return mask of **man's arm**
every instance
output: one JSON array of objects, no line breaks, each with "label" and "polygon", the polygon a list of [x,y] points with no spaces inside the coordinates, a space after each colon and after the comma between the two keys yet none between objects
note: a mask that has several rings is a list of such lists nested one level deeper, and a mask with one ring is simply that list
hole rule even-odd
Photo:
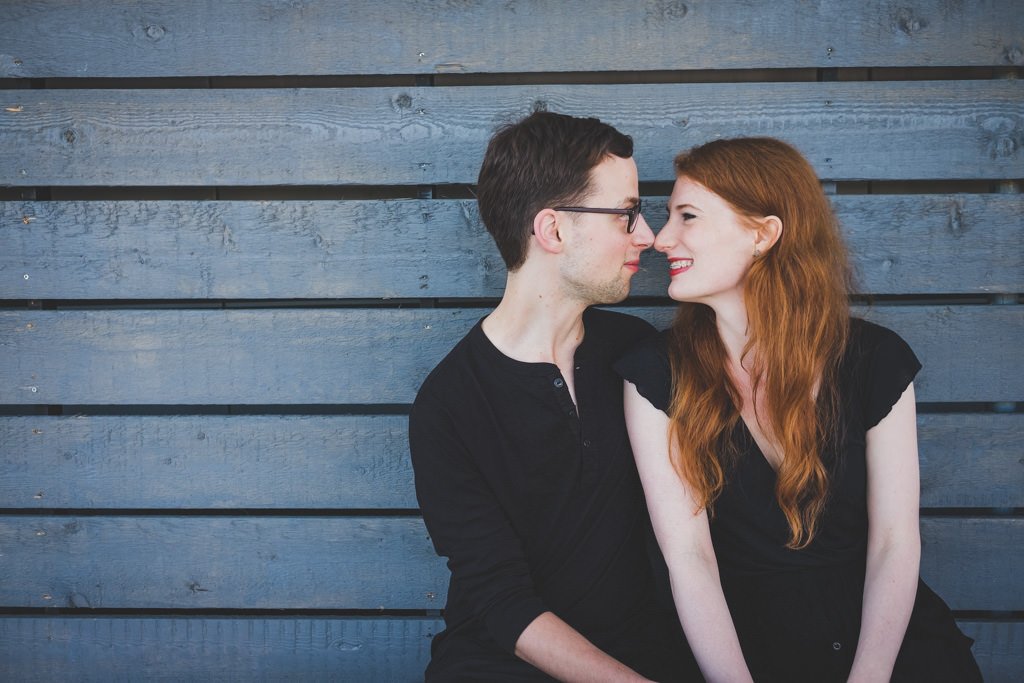
[{"label": "man's arm", "polygon": [[544,612],[525,629],[516,644],[515,654],[559,681],[586,683],[590,682],[633,681],[640,682],[648,680],[608,655],[594,645],[552,612]]},{"label": "man's arm", "polygon": [[522,544],[490,487],[459,438],[456,425],[439,400],[421,392],[410,415],[410,445],[421,512],[437,552],[448,559],[449,568],[476,615],[498,645],[554,677],[566,680],[644,680],[599,649],[547,609],[534,587]]}]

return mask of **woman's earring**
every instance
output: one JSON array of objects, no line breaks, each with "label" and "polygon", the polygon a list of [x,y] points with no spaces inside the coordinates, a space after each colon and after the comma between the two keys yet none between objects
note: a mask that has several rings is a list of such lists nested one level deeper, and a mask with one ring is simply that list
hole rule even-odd
[{"label": "woman's earring", "polygon": [[753,258],[758,259],[761,255],[761,251],[756,246],[753,253]]}]

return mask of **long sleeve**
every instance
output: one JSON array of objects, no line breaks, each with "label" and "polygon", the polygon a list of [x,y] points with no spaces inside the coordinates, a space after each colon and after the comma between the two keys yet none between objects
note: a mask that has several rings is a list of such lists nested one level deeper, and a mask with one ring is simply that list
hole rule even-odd
[{"label": "long sleeve", "polygon": [[453,585],[459,585],[459,598],[467,604],[461,605],[478,618],[500,647],[511,653],[522,631],[547,608],[535,590],[521,542],[496,497],[458,436],[456,425],[438,400],[428,392],[421,392],[411,412],[409,433],[417,495],[426,525],[438,554],[447,557]]}]

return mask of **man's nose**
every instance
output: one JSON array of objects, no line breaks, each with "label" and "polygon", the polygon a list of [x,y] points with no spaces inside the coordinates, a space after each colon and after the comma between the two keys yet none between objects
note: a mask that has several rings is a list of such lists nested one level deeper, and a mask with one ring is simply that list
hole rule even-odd
[{"label": "man's nose", "polygon": [[644,249],[649,248],[654,242],[655,238],[652,230],[641,212],[638,217],[634,231],[632,235],[634,244]]}]

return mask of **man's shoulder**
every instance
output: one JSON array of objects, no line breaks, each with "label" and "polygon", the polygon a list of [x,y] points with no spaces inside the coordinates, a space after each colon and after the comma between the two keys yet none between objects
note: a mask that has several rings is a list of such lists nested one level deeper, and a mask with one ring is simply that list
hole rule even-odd
[{"label": "man's shoulder", "polygon": [[418,390],[415,403],[419,403],[428,396],[434,395],[443,396],[445,392],[445,388],[460,378],[466,370],[470,353],[472,329],[466,335],[455,344],[438,364],[430,371]]},{"label": "man's shoulder", "polygon": [[589,308],[584,315],[584,320],[586,335],[618,350],[624,351],[639,341],[656,333],[656,328],[644,319],[628,314],[617,311],[600,308]]}]

